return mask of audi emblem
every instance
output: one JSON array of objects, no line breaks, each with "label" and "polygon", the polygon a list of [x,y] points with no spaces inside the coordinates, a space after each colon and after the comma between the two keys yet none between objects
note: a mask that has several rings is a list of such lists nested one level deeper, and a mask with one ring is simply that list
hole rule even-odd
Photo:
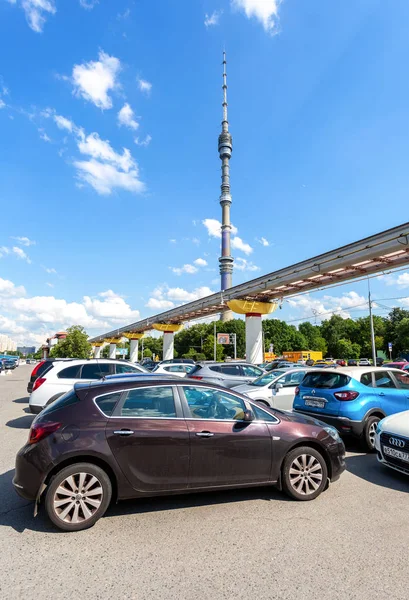
[{"label": "audi emblem", "polygon": [[402,448],[405,446],[405,442],[402,440],[394,437],[390,437],[389,440],[389,444],[396,447]]}]

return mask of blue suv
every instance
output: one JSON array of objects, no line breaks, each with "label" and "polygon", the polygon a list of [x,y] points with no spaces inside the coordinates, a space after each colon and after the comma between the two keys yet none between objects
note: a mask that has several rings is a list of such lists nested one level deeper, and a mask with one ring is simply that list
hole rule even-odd
[{"label": "blue suv", "polygon": [[295,391],[293,410],[316,418],[335,427],[342,434],[350,434],[363,439],[369,450],[374,450],[375,444],[375,435],[378,422],[386,416],[409,409],[409,373],[396,369],[385,369],[377,367],[364,368],[352,367],[308,372],[299,386]]}]

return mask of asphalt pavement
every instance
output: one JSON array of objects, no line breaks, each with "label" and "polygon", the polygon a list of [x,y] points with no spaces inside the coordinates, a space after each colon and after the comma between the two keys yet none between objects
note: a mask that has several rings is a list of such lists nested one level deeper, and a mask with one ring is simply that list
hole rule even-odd
[{"label": "asphalt pavement", "polygon": [[111,507],[106,515],[91,529],[76,533],[64,533],[55,529],[42,511],[37,518],[33,518],[33,505],[18,497],[12,487],[15,453],[25,442],[32,419],[28,409],[26,387],[32,365],[18,367],[12,375],[0,378],[0,596],[3,600],[24,598],[63,599],[72,598],[101,599],[249,599],[369,599],[407,600],[409,593],[409,573],[407,557],[409,534],[409,479],[379,466],[374,455],[363,454],[357,445],[348,445],[347,472],[314,502],[293,502],[281,493],[270,488],[127,501]]}]

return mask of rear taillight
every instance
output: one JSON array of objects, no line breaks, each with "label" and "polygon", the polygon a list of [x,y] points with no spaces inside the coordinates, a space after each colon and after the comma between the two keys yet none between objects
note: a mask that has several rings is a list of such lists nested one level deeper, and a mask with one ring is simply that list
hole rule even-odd
[{"label": "rear taillight", "polygon": [[59,429],[63,425],[60,423],[54,422],[52,423],[34,423],[30,429],[28,443],[31,444],[37,443],[49,435],[53,433]]},{"label": "rear taillight", "polygon": [[335,392],[334,394],[335,398],[336,398],[341,401],[349,401],[354,400],[359,396],[359,392],[348,391],[344,391],[346,392]]},{"label": "rear taillight", "polygon": [[38,389],[46,380],[47,379],[43,378],[40,377],[36,379],[33,385],[33,387],[32,391],[34,391]]},{"label": "rear taillight", "polygon": [[298,386],[295,388],[295,395],[298,395],[300,390]]},{"label": "rear taillight", "polygon": [[45,360],[42,361],[36,365],[31,374],[31,377],[35,377],[39,369],[45,362]]},{"label": "rear taillight", "polygon": [[189,375],[189,379],[190,378],[197,380],[201,380],[204,378],[202,377],[193,375]]}]

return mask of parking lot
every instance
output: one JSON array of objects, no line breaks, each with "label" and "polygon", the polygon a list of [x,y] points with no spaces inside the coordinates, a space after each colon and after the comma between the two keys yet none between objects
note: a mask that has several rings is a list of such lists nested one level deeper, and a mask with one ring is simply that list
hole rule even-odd
[{"label": "parking lot", "polygon": [[0,594],[2,598],[135,598],[139,599],[182,598],[317,598],[370,598],[407,599],[409,586],[407,563],[409,479],[378,466],[375,456],[363,454],[356,444],[348,444],[347,472],[315,501],[307,503],[294,502],[273,489],[256,489],[231,492],[129,501],[110,508],[106,516],[92,529],[77,533],[63,533],[56,530],[41,511],[37,518],[33,518],[33,505],[18,497],[11,486],[15,454],[25,441],[33,417],[29,414],[26,387],[32,366],[20,366],[9,376],[0,378],[0,548]]}]

